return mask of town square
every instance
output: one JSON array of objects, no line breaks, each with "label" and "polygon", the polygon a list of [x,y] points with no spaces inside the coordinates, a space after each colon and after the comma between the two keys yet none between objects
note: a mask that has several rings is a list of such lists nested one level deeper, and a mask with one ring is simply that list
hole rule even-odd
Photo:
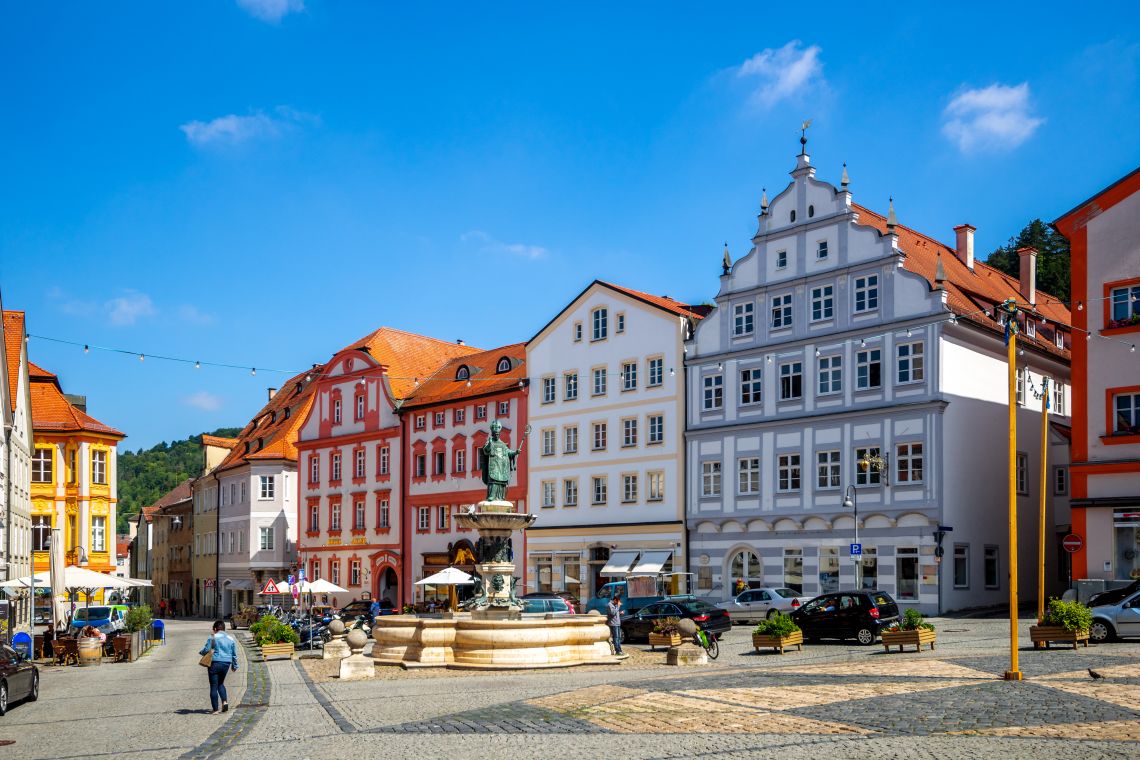
[{"label": "town square", "polygon": [[1140,14],[1125,4],[814,9],[747,4],[424,5],[306,0],[212,0],[203,3],[10,5],[0,35],[7,90],[0,234],[0,757],[636,757],[1137,757],[1140,749],[1140,132],[1126,127],[1140,117]]}]

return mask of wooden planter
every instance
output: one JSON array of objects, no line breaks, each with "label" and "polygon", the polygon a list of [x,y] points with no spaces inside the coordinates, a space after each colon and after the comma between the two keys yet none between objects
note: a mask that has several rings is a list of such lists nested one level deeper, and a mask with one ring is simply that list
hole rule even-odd
[{"label": "wooden planter", "polygon": [[1071,632],[1059,626],[1043,625],[1034,625],[1030,627],[1031,640],[1035,649],[1039,649],[1043,644],[1046,649],[1050,648],[1050,642],[1061,642],[1072,645],[1074,651],[1081,641],[1087,648],[1089,640],[1089,630]]},{"label": "wooden planter", "polygon": [[929,645],[931,650],[935,649],[936,631],[922,628],[914,630],[902,630],[896,631],[884,630],[881,634],[882,642],[886,652],[890,652],[892,646],[898,646],[900,653],[905,646],[915,646],[917,651],[921,651],[923,645]]},{"label": "wooden planter", "polygon": [[796,646],[798,651],[802,651],[803,637],[802,631],[797,631],[785,636],[780,636],[752,633],[752,642],[754,647],[757,652],[762,648],[775,648],[779,654],[784,654],[785,647]]},{"label": "wooden planter", "polygon": [[661,646],[668,648],[681,645],[682,639],[680,633],[668,634],[662,634],[650,632],[648,635],[648,640],[652,650],[655,651],[656,647]]},{"label": "wooden planter", "polygon": [[261,646],[262,657],[267,660],[273,658],[291,658],[294,652],[294,644],[290,642],[285,643],[269,644]]}]

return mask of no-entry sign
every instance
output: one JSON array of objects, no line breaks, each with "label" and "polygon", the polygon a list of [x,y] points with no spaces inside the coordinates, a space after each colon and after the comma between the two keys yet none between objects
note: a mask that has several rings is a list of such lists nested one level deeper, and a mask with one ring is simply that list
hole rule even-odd
[{"label": "no-entry sign", "polygon": [[1062,543],[1064,550],[1070,553],[1074,553],[1080,550],[1083,546],[1083,540],[1081,536],[1077,534],[1069,534],[1063,538]]}]

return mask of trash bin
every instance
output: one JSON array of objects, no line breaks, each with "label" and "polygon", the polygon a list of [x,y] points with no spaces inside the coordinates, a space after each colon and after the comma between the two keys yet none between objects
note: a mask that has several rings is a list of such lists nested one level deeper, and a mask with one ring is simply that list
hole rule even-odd
[{"label": "trash bin", "polygon": [[25,659],[30,659],[32,655],[32,638],[27,632],[19,632],[12,637],[12,648]]},{"label": "trash bin", "polygon": [[165,641],[165,625],[163,621],[159,620],[154,620],[152,624],[152,640],[161,641],[164,645]]}]

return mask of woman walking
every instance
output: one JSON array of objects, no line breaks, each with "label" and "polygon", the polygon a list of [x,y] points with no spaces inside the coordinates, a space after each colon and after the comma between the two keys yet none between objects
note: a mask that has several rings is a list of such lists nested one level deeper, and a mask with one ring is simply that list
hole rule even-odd
[{"label": "woman walking", "polygon": [[212,652],[212,659],[208,668],[212,714],[229,711],[228,696],[224,683],[227,672],[237,670],[237,654],[236,641],[225,632],[225,622],[218,619],[213,625],[213,633],[198,654],[205,656],[208,652]]}]

